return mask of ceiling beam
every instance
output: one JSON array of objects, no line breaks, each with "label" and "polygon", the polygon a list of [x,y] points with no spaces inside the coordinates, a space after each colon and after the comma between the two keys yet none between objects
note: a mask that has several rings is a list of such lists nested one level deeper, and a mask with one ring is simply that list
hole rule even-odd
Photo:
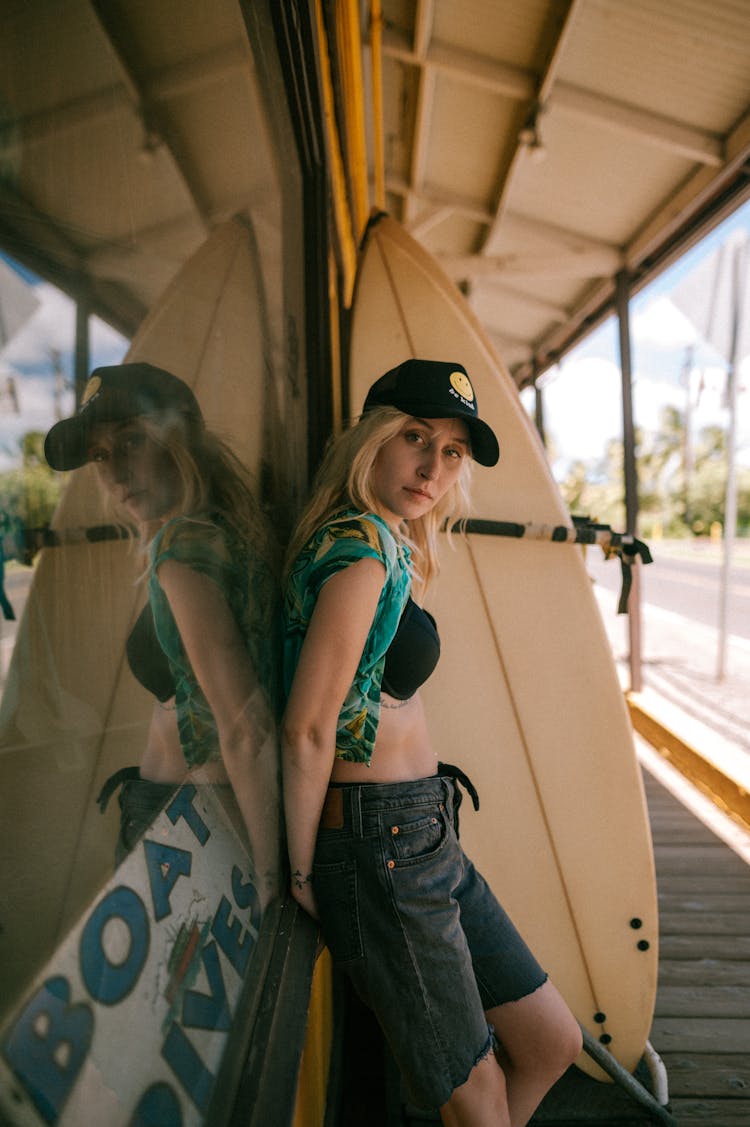
[{"label": "ceiling beam", "polygon": [[[529,257],[536,253],[553,255],[555,247],[561,260],[564,255],[586,255],[616,263],[618,269],[624,262],[621,250],[614,245],[593,239],[578,232],[540,221],[533,220],[509,211],[505,216],[505,227],[506,233],[512,226],[513,233],[534,241],[537,245],[546,244],[537,252],[529,252]],[[416,238],[421,238],[431,229],[452,214],[457,214],[468,220],[485,225],[492,223],[492,213],[475,200],[425,185],[416,195],[427,208],[409,227],[409,232]],[[404,198],[412,192],[411,186],[396,177],[389,177],[386,182],[387,192]],[[482,259],[471,255],[469,261],[479,263]],[[501,255],[496,258],[505,259],[513,256]],[[483,273],[485,268],[478,267]]]},{"label": "ceiling beam", "polygon": [[551,103],[555,112],[577,117],[635,137],[644,143],[654,145],[705,166],[720,167],[724,161],[724,146],[720,137],[648,111],[568,85],[560,84],[556,89]]},{"label": "ceiling beam", "polygon": [[413,238],[418,240],[425,237],[431,230],[453,215],[454,211],[451,207],[438,205],[430,207],[421,213],[416,221],[411,222],[406,228]]},{"label": "ceiling beam", "polygon": [[[711,176],[709,169],[701,169],[664,207],[623,252],[632,283],[631,293],[635,295],[661,272],[750,199],[750,114],[743,117],[730,136],[734,160],[726,178]],[[615,289],[614,279],[600,279],[587,292],[584,298],[570,313],[568,325],[554,327],[532,344],[532,358],[514,366],[513,376],[520,388],[531,382],[537,373],[546,369],[613,312]]]},{"label": "ceiling beam", "polygon": [[413,50],[416,57],[422,59],[426,56],[432,35],[432,30],[434,23],[434,16],[435,0],[417,0],[417,6],[414,23]]},{"label": "ceiling beam", "polygon": [[522,133],[524,121],[532,125],[534,143],[538,140],[536,132],[538,115],[544,111],[551,96],[563,55],[577,13],[583,0],[569,0],[561,19],[554,6],[549,10],[555,15],[548,18],[546,30],[553,43],[541,68],[541,76],[535,90],[533,99],[527,99],[518,123],[518,128],[509,139],[510,152],[504,155],[496,196],[493,221],[485,235],[482,250],[490,255],[495,248],[510,194],[522,160],[529,157],[529,143]]},{"label": "ceiling beam", "polygon": [[448,74],[462,81],[514,99],[522,100],[533,96],[535,92],[534,76],[523,69],[489,59],[476,53],[432,42],[424,57],[417,56],[410,41],[399,33],[389,29],[383,35],[383,54],[405,64],[413,66],[427,66],[441,73]]},{"label": "ceiling beam", "polygon": [[680,229],[750,162],[750,106],[726,139],[724,147],[726,156],[723,166],[719,172],[705,166],[699,169],[667,200],[638,233],[626,249],[626,260],[630,269],[636,269],[662,245],[669,236]]},{"label": "ceiling beam", "polygon": [[193,203],[206,231],[210,228],[208,202],[205,198],[184,148],[174,129],[170,120],[160,104],[149,97],[147,89],[137,76],[119,41],[120,28],[112,7],[104,0],[89,0],[90,8],[115,59],[133,111],[142,120],[146,136],[146,144],[159,143],[164,145],[170,156],[177,174]]},{"label": "ceiling beam", "polygon": [[[58,138],[67,131],[83,129],[103,119],[109,118],[119,110],[134,108],[133,95],[124,81],[118,85],[21,118],[18,122],[25,145],[44,142],[53,137]],[[149,103],[161,102],[195,91],[199,91],[249,68],[247,53],[234,44],[229,47],[206,54],[182,64],[168,68],[144,83],[144,94]]]},{"label": "ceiling beam", "polygon": [[[549,110],[580,117],[584,116],[592,122],[636,135],[644,143],[657,145],[711,167],[716,167],[723,159],[722,140],[714,134],[665,117],[650,114],[637,107],[598,95],[593,95],[572,85],[553,81],[546,71],[538,86],[533,74],[526,70],[490,60],[475,53],[433,43],[424,59],[418,58],[406,39],[391,31],[384,38],[384,54],[413,66],[422,66],[453,77],[462,82],[520,102],[534,103],[540,90],[546,91],[545,102]],[[570,17],[562,29],[560,47],[575,14],[573,3],[569,7]]]},{"label": "ceiling beam", "polygon": [[[417,97],[413,140],[411,150],[409,181],[411,188],[418,191],[425,179],[434,101],[435,74],[432,69],[420,66],[417,77]],[[417,58],[424,59],[428,49],[434,17],[434,0],[419,0],[415,21],[414,40],[414,53]],[[410,191],[405,200],[403,216],[404,223],[407,227],[414,217],[415,207],[414,197]]]},{"label": "ceiling beam", "polygon": [[[436,190],[425,183],[417,194],[423,202],[457,213],[470,220],[483,224],[489,224],[492,219],[492,212],[474,199],[454,193],[441,190]],[[398,177],[386,176],[386,192],[406,199],[414,190],[410,184]]]},{"label": "ceiling beam", "polygon": [[39,212],[15,191],[0,187],[0,247],[15,260],[59,288],[74,300],[84,302],[90,313],[98,316],[126,336],[131,338],[146,312],[145,307],[124,284],[90,277],[83,253],[48,215]]},{"label": "ceiling beam", "polygon": [[570,315],[569,309],[538,297],[526,290],[521,290],[495,277],[483,279],[482,292],[483,300],[487,300],[487,295],[491,294],[493,300],[505,296],[510,300],[519,301],[535,315],[545,318],[550,321],[562,324],[566,323]]},{"label": "ceiling beam", "polygon": [[499,255],[479,255],[437,256],[441,266],[449,276],[459,279],[475,279],[495,276],[499,278],[558,279],[576,279],[609,276],[621,269],[624,263],[623,255],[617,248],[601,246],[596,248],[586,248],[579,251],[560,251],[511,253]]}]

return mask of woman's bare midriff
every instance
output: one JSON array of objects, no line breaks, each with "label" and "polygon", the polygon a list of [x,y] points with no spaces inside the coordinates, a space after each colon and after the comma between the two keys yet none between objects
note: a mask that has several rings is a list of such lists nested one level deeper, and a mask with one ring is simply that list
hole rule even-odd
[{"label": "woman's bare midriff", "polygon": [[380,783],[409,781],[434,775],[437,769],[437,757],[430,740],[421,698],[418,693],[403,703],[383,693],[375,746],[370,767],[340,759],[335,759],[331,777],[332,781],[342,783]]},{"label": "woman's bare midriff", "polygon": [[151,720],[146,745],[140,766],[141,778],[154,782],[181,784],[190,776],[200,775],[200,783],[227,784],[228,779],[223,762],[219,760],[207,763],[189,771],[180,745],[174,700],[161,704],[156,703]]}]

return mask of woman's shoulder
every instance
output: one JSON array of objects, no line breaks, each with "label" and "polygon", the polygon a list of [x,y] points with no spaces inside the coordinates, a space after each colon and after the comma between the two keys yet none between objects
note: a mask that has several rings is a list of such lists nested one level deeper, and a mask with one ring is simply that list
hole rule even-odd
[{"label": "woman's shoulder", "polygon": [[360,560],[368,558],[376,559],[385,566],[387,575],[396,575],[402,561],[408,564],[408,559],[386,522],[376,514],[348,508],[336,511],[322,522],[298,554],[288,576],[288,587],[298,592],[305,591],[315,598],[321,587],[335,574]]},{"label": "woman's shoulder", "polygon": [[151,542],[150,553],[152,561],[160,561],[168,557],[189,562],[194,558],[200,558],[208,554],[222,558],[231,558],[231,542],[230,529],[214,514],[208,512],[192,514],[180,514],[171,518],[159,529]]},{"label": "woman's shoulder", "polygon": [[333,514],[318,531],[318,543],[341,544],[344,548],[348,542],[368,548],[376,555],[395,559],[402,546],[385,520],[374,512],[349,509]]}]

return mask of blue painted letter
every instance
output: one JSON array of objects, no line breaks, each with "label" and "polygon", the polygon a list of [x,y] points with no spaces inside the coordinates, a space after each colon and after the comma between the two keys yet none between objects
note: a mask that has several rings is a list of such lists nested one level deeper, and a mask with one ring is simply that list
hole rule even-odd
[{"label": "blue painted letter", "polygon": [[163,1082],[157,1082],[147,1089],[141,1098],[127,1127],[182,1127],[183,1119],[179,1100],[169,1085]]},{"label": "blue painted letter", "polygon": [[146,839],[143,844],[152,897],[155,920],[158,921],[171,914],[170,897],[171,890],[179,877],[190,875],[192,863],[192,855],[187,851]]},{"label": "blue painted letter", "polygon": [[251,952],[254,945],[254,939],[251,933],[243,929],[241,923],[236,917],[229,921],[232,910],[230,903],[223,895],[211,926],[211,930],[222,950],[241,978],[244,978]]},{"label": "blue painted letter", "polygon": [[180,1026],[173,1022],[162,1047],[162,1055],[188,1094],[200,1111],[206,1113],[214,1081],[213,1074],[206,1068],[198,1054]]},{"label": "blue painted letter", "polygon": [[182,1020],[185,1026],[213,1030],[227,1031],[231,1024],[231,1017],[216,943],[212,941],[204,947],[201,955],[211,991],[208,995],[192,990],[186,990],[183,1001]]},{"label": "blue painted letter", "polygon": [[[149,945],[149,922],[145,906],[140,898],[132,889],[121,885],[112,890],[96,907],[87,921],[81,936],[80,947],[80,965],[83,981],[91,996],[97,1001],[107,1005],[114,1005],[121,1001],[134,987],[147,957]],[[130,947],[124,960],[119,963],[111,963],[102,944],[103,931],[111,919],[121,919],[127,927],[130,935]]]},{"label": "blue painted letter", "polygon": [[190,827],[195,836],[201,845],[205,845],[210,835],[208,827],[192,804],[197,792],[194,784],[185,784],[166,808],[166,813],[174,826],[182,816]]},{"label": "blue painted letter", "polygon": [[75,1083],[89,1050],[93,1034],[94,1020],[90,1007],[82,1003],[70,1006],[70,985],[65,978],[58,976],[47,980],[32,998],[11,1030],[4,1046],[4,1055],[44,1120],[51,1124],[56,1122]]}]

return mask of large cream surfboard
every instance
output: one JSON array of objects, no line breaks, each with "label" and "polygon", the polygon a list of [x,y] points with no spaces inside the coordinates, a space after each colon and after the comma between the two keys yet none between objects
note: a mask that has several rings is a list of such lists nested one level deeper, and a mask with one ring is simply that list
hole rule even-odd
[{"label": "large cream surfboard", "polygon": [[[427,601],[437,618],[443,648],[439,667],[423,689],[430,726],[440,759],[458,764],[475,782],[482,802],[479,814],[461,813],[461,840],[582,1022],[630,1072],[636,1068],[651,1029],[657,977],[657,910],[653,857],[645,800],[628,717],[608,643],[579,548],[569,544],[471,534],[442,548],[440,580]],[[501,461],[496,468],[474,467],[473,516],[483,520],[554,525],[572,524],[547,465],[542,447],[511,380],[463,298],[427,253],[392,219],[382,215],[371,222],[362,252],[352,313],[350,368],[351,411],[357,414],[369,385],[390,367],[411,356],[461,362],[470,374],[482,415],[500,437]],[[581,1066],[601,1079],[601,1070],[582,1057]]]},{"label": "large cream surfboard", "polygon": [[[93,897],[111,871],[118,816],[116,801],[102,819],[93,801],[105,779],[119,767],[140,762],[153,699],[136,682],[125,663],[125,639],[143,601],[142,556],[128,541],[83,541],[42,550],[21,624],[0,709],[0,824],[3,828],[3,869],[0,941],[0,1010],[9,1007]],[[288,460],[289,431],[281,435],[280,417],[284,391],[274,384],[269,356],[275,346],[266,318],[262,271],[253,229],[245,220],[233,219],[218,227],[176,277],[144,322],[128,350],[127,360],[146,360],[174,372],[194,388],[209,426],[220,434],[265,485],[266,498],[275,501],[287,488],[277,478]],[[62,539],[110,520],[91,466],[72,472],[52,525]]]}]

